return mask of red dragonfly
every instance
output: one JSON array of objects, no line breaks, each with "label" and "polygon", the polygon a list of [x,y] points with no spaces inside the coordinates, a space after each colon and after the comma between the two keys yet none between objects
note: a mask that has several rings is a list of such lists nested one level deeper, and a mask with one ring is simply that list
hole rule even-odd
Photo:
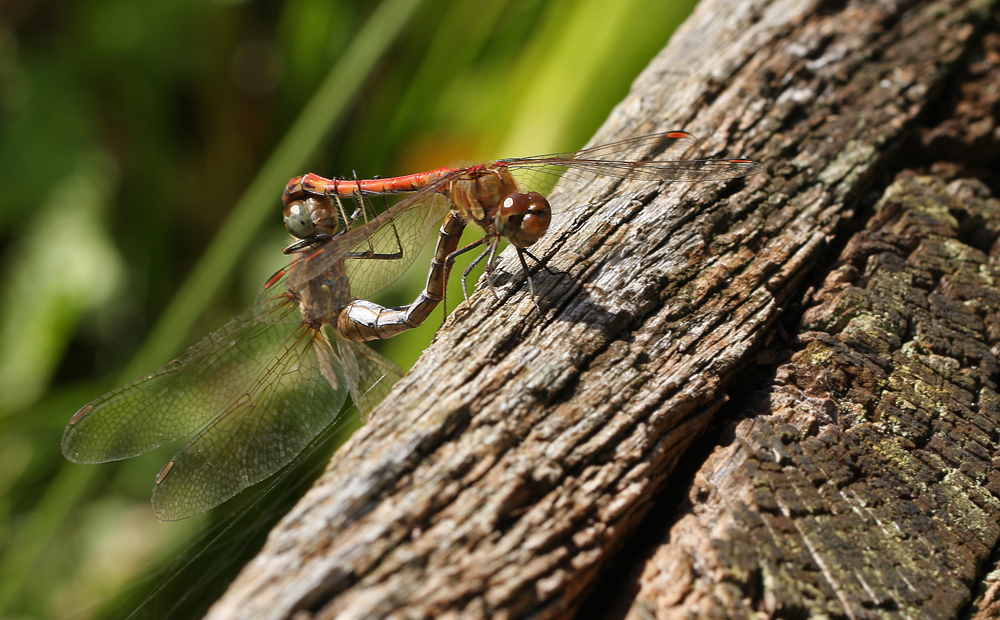
[{"label": "red dragonfly", "polygon": [[[762,163],[744,159],[703,159],[698,139],[686,132],[674,131],[633,138],[568,153],[504,159],[464,168],[445,167],[427,172],[382,179],[328,179],[311,173],[290,180],[284,194],[286,227],[299,241],[286,248],[286,253],[309,249],[333,236],[338,218],[329,218],[331,199],[413,192],[403,203],[407,209],[428,209],[444,197],[450,210],[440,234],[436,261],[443,256],[445,276],[433,281],[439,288],[429,286],[414,304],[391,310],[366,301],[358,301],[345,311],[345,328],[355,329],[356,339],[386,338],[421,324],[444,295],[444,284],[456,256],[485,244],[486,248],[463,273],[463,282],[473,268],[488,254],[486,276],[489,287],[493,291],[492,273],[500,240],[505,237],[514,247],[526,275],[533,300],[534,290],[524,256],[534,258],[527,249],[546,233],[551,219],[551,205],[539,191],[548,191],[558,181],[565,186],[583,182],[591,176],[670,182],[727,180],[758,174],[765,169]],[[484,236],[466,247],[458,248],[458,238],[468,223],[483,229]],[[326,263],[320,259],[313,268],[318,274]]]},{"label": "red dragonfly", "polygon": [[[290,180],[283,196],[285,225],[297,240],[286,249],[296,260],[268,280],[259,301],[166,366],[91,402],[73,416],[63,435],[63,454],[74,463],[97,463],[127,458],[194,434],[157,475],[152,502],[158,519],[180,519],[212,508],[290,463],[318,434],[337,419],[348,394],[363,413],[379,401],[399,375],[398,368],[359,342],[390,337],[421,324],[441,300],[456,255],[485,245],[477,262],[488,255],[486,275],[489,285],[500,238],[507,238],[515,248],[527,275],[526,250],[547,232],[552,208],[542,193],[558,181],[579,182],[590,175],[667,182],[733,179],[762,172],[763,164],[744,159],[704,160],[695,137],[675,130],[562,154],[509,159],[463,168],[445,168],[413,175],[371,180],[332,180],[309,174]],[[437,246],[424,291],[408,306],[389,309],[366,300],[403,273],[442,217]],[[482,239],[459,249],[460,236],[469,223],[484,230]],[[404,192],[412,194],[390,207],[387,195]],[[356,208],[350,213],[344,200],[354,201]]]}]

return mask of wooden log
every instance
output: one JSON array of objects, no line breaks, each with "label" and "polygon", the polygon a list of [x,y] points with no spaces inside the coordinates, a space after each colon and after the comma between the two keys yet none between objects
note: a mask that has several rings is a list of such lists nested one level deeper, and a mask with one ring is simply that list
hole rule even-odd
[{"label": "wooden log", "polygon": [[[579,609],[616,552],[628,541],[690,445],[728,400],[762,418],[736,434],[736,443],[706,461],[677,530],[661,548],[667,563],[649,562],[649,574],[668,576],[664,587],[650,577],[631,608],[632,614],[747,616],[761,612],[784,617],[804,610],[855,617],[960,609],[997,541],[991,466],[998,436],[989,381],[996,381],[988,250],[969,242],[949,212],[972,200],[983,222],[997,216],[986,189],[969,181],[948,185],[906,176],[888,187],[917,134],[978,43],[995,2],[875,2],[846,5],[817,2],[706,0],[638,80],[593,143],[680,128],[702,136],[708,155],[755,158],[768,164],[769,174],[725,184],[594,183],[552,198],[575,207],[559,216],[537,251],[552,271],[534,274],[540,317],[512,253],[501,262],[500,300],[483,291],[455,312],[421,360],[331,463],[316,486],[273,532],[265,547],[210,612],[210,618],[570,617]],[[850,244],[807,317],[797,356],[753,399],[726,390],[746,373],[786,307],[801,303],[809,275],[834,260],[830,243],[840,243],[873,194],[884,195],[874,229],[903,239]],[[857,300],[873,281],[885,308]],[[930,195],[951,202],[944,208],[911,209]],[[963,279],[946,277],[950,257],[961,257]],[[902,319],[892,293],[921,313]],[[913,561],[890,579],[897,554]],[[972,333],[987,339],[982,347],[958,338]],[[931,336],[940,316],[950,331]],[[936,246],[910,242],[933,233]],[[977,458],[963,471],[967,451]]]},{"label": "wooden log", "polygon": [[1000,469],[996,467],[1000,424],[997,347],[1000,337],[1000,244],[1000,204],[980,181],[964,179],[947,184],[936,178],[904,175],[886,190],[867,229],[852,238],[804,316],[791,360],[779,367],[769,388],[748,396],[729,446],[715,451],[696,474],[689,506],[646,565],[631,611],[631,618],[706,616],[715,617],[786,616],[956,618],[972,599],[983,570],[1000,538]]},{"label": "wooden log", "polygon": [[994,21],[932,117],[925,121],[907,159],[935,173],[933,177],[904,172],[884,191],[863,232],[853,235],[817,290],[806,297],[803,320],[789,350],[771,349],[757,358],[789,357],[758,390],[746,396],[735,415],[746,419],[723,433],[719,447],[697,471],[685,505],[675,511],[661,541],[644,550],[637,590],[620,602],[631,618],[786,616],[994,618],[1000,609],[995,555],[1000,535],[1000,471],[997,466],[1000,402],[997,393],[1000,311],[1000,243],[1000,202],[996,198],[1000,118],[1000,29]]}]

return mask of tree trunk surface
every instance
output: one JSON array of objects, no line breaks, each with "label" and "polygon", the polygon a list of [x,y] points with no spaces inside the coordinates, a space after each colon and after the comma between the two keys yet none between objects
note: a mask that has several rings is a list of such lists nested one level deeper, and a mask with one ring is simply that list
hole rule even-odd
[{"label": "tree trunk surface", "polygon": [[995,0],[837,2],[705,0],[638,80],[593,144],[678,128],[700,135],[707,156],[754,158],[769,166],[766,174],[726,183],[672,184],[598,179],[574,192],[556,190],[552,203],[574,206],[553,218],[553,231],[533,250],[550,268],[534,274],[539,315],[514,255],[506,253],[498,273],[499,301],[481,291],[453,314],[419,362],[333,460],[320,481],[273,531],[265,547],[208,614],[212,618],[591,617],[986,617],[1000,608],[994,553],[1000,539],[1000,203],[994,198],[1000,166],[1000,39]]}]

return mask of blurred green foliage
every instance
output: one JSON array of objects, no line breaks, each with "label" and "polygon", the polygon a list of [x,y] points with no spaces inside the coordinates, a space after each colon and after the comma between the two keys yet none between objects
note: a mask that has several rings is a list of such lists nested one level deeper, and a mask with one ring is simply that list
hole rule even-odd
[{"label": "blurred green foliage", "polygon": [[[279,198],[287,178],[310,170],[328,176],[389,176],[468,161],[567,150],[583,145],[695,3],[652,0],[496,0],[481,3],[432,0],[290,0],[286,2],[84,0],[76,2],[17,1],[0,4],[0,323],[0,618],[124,617],[158,587],[134,617],[193,617],[202,612],[280,511],[266,506],[283,500],[240,498],[202,517],[175,524],[156,523],[148,506],[153,477],[170,450],[102,467],[69,465],[58,447],[62,430],[74,410],[114,386],[163,363],[253,301],[262,282],[285,262]],[[412,364],[440,324],[437,313],[425,327],[377,346],[405,368]],[[412,300],[423,284],[425,260],[378,299],[392,306]],[[229,544],[218,554],[189,551],[206,547],[205,531]],[[276,487],[281,493],[301,474],[297,471]],[[453,306],[462,296],[454,281],[449,294]]]}]

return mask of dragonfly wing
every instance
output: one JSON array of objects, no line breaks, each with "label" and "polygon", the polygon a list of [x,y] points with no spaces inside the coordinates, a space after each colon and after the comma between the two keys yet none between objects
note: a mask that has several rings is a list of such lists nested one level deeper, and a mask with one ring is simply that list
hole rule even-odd
[{"label": "dragonfly wing", "polygon": [[324,332],[302,323],[288,337],[259,343],[262,348],[244,394],[207,425],[171,459],[159,475],[152,499],[154,512],[159,519],[167,521],[181,519],[213,508],[250,486],[268,477],[297,457],[315,437],[338,418],[349,391],[349,379]]},{"label": "dragonfly wing", "polygon": [[243,312],[187,350],[184,355],[152,373],[103,395],[76,413],[65,430],[62,441],[63,453],[68,460],[79,463],[97,463],[123,459],[143,453],[190,434],[206,424],[240,397],[251,379],[273,349],[272,340],[284,338],[302,320],[297,305],[281,295],[267,300]]},{"label": "dragonfly wing", "polygon": [[618,161],[646,159],[674,160],[687,159],[699,159],[703,156],[699,140],[692,134],[680,130],[642,136],[587,148],[572,153],[572,159],[583,160]]},{"label": "dragonfly wing", "polygon": [[631,138],[570,152],[505,159],[501,161],[514,165],[560,161],[587,160],[612,161],[631,161],[654,158],[675,160],[680,159],[700,159],[702,155],[700,143],[694,135],[680,131],[672,131]]},{"label": "dragonfly wing", "polygon": [[[358,257],[345,260],[353,297],[366,299],[383,289],[399,277],[415,259],[427,241],[435,236],[436,230],[449,210],[448,199],[436,191],[422,191],[409,196],[385,214],[391,216],[391,223],[380,227],[370,234],[358,240],[350,254]],[[401,258],[379,260],[378,257],[401,254]]]},{"label": "dragonfly wing", "polygon": [[345,366],[350,366],[357,380],[348,382],[352,399],[361,413],[365,418],[378,403],[382,401],[402,375],[399,367],[367,346],[338,338],[336,342],[340,359],[344,361]]},{"label": "dragonfly wing", "polygon": [[670,182],[675,181],[687,182],[731,179],[755,174],[765,169],[761,163],[743,160],[702,160],[702,150],[696,137],[685,132],[673,131],[644,136],[567,153],[504,160],[523,184],[530,189],[553,186],[558,178],[565,185],[580,185],[595,175],[621,178]]},{"label": "dragonfly wing", "polygon": [[663,133],[652,134],[566,153],[560,153],[504,160],[524,187],[536,191],[544,191],[554,185],[557,180],[562,179],[564,184],[570,183],[581,184],[587,180],[588,174],[607,175],[621,175],[620,168],[612,163],[635,163],[639,160],[654,158],[664,160],[701,159],[701,149],[697,138],[685,132],[675,131]]},{"label": "dragonfly wing", "polygon": [[[312,279],[328,277],[324,273],[343,260],[350,284],[350,298],[369,298],[399,277],[413,262],[427,240],[434,236],[434,228],[439,225],[449,210],[448,201],[438,192],[448,181],[450,177],[446,177],[410,195],[387,210],[337,237],[295,263],[286,280],[286,286],[295,291],[304,289]],[[374,210],[369,203],[371,196],[363,196],[362,201],[366,203],[363,212],[367,213]]]}]

